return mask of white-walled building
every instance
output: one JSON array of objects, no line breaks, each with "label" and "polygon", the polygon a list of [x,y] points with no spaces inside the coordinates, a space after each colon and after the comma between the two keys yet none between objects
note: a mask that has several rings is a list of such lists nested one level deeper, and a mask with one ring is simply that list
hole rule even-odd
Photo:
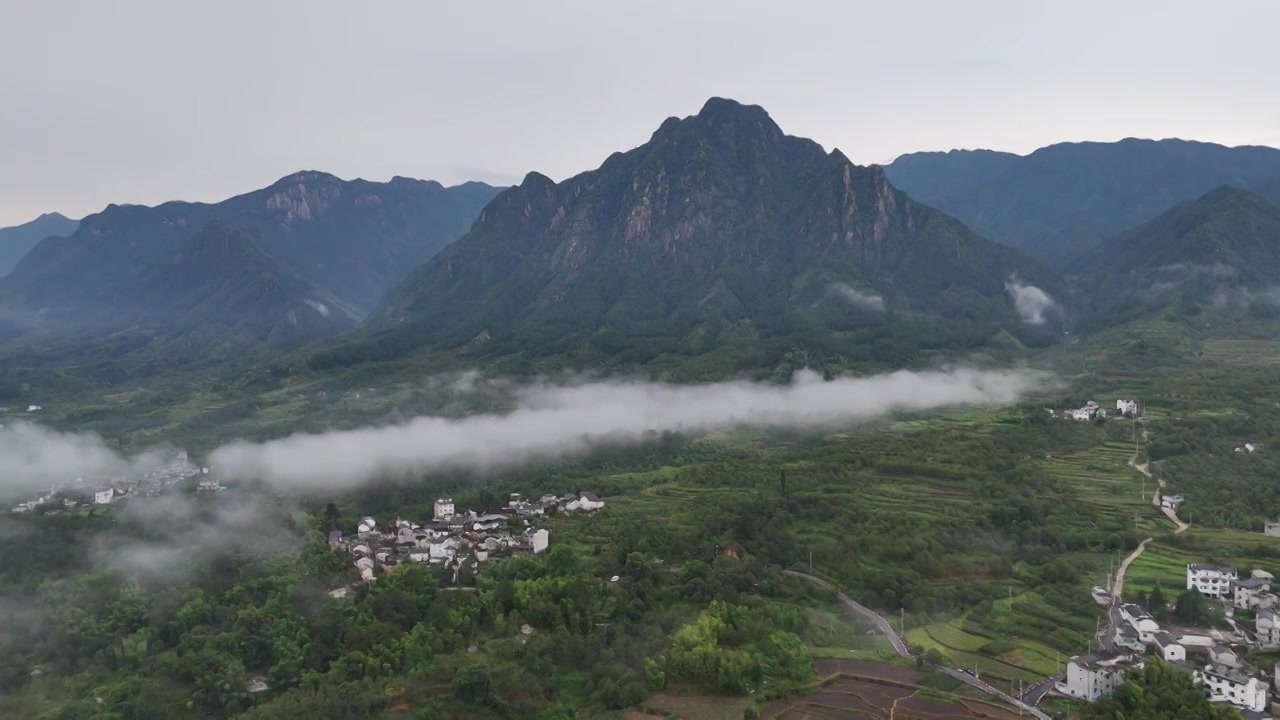
[{"label": "white-walled building", "polygon": [[1233,585],[1233,604],[1239,609],[1253,609],[1261,604],[1260,597],[1269,594],[1270,584],[1268,580],[1256,577],[1236,581]]},{"label": "white-walled building", "polygon": [[1169,495],[1161,495],[1161,506],[1177,510],[1186,500],[1180,495]]},{"label": "white-walled building", "polygon": [[1068,663],[1066,681],[1057,683],[1055,688],[1068,696],[1089,701],[1093,701],[1109,693],[1122,682],[1126,673],[1131,670],[1144,667],[1140,656],[1128,655],[1104,656],[1086,655],[1072,658]]},{"label": "white-walled building", "polygon": [[1255,631],[1257,635],[1257,642],[1264,647],[1280,647],[1280,615],[1275,610],[1267,608],[1257,610],[1255,625]]},{"label": "white-walled building", "polygon": [[107,488],[106,490],[96,491],[94,494],[94,500],[95,504],[103,505],[111,503],[114,497],[114,488]]},{"label": "white-walled building", "polygon": [[549,545],[549,532],[545,529],[540,529],[531,534],[530,539],[531,546],[533,554],[538,554],[545,551]]},{"label": "white-walled building", "polygon": [[1233,585],[1237,578],[1237,569],[1228,566],[1199,564],[1188,564],[1186,572],[1186,590],[1195,589],[1203,595],[1220,598],[1230,598],[1233,593]]},{"label": "white-walled building", "polygon": [[1161,630],[1153,634],[1152,645],[1164,660],[1170,662],[1177,662],[1186,660],[1186,650],[1169,632]]},{"label": "white-walled building", "polygon": [[1240,671],[1222,666],[1208,665],[1203,669],[1196,672],[1196,677],[1206,686],[1211,701],[1225,701],[1242,708],[1260,712],[1267,709],[1269,685]]},{"label": "white-walled building", "polygon": [[1118,399],[1116,402],[1116,410],[1118,414],[1123,415],[1136,416],[1138,411],[1137,401]]},{"label": "white-walled building", "polygon": [[1155,642],[1155,634],[1160,631],[1159,624],[1144,610],[1140,606],[1133,604],[1121,605],[1120,612],[1122,618],[1138,636],[1139,641],[1145,645]]},{"label": "white-walled building", "polygon": [[455,506],[452,498],[440,498],[435,501],[433,511],[435,520],[450,520],[455,514]]}]

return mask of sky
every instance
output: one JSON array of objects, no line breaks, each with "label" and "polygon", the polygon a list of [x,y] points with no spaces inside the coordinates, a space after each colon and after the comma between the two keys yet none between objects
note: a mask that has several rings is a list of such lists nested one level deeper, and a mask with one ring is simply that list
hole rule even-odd
[{"label": "sky", "polygon": [[42,0],[0,3],[0,149],[0,226],[23,222],[49,210],[79,218],[112,202],[153,204],[172,199],[217,201],[306,168],[382,181],[398,174],[455,183],[473,179],[507,185],[534,169],[558,180],[598,166],[611,152],[641,145],[667,116],[693,115],[711,95],[762,105],[789,134],[809,137],[862,163],[886,163],[904,152],[983,147],[1024,153],[1056,141],[1178,137],[1235,144],[1280,145],[1280,60],[1274,52],[1274,28],[1280,27],[1280,4],[1270,0],[1077,2],[906,0],[896,2],[711,0],[605,3],[594,0],[468,3],[326,0],[224,0],[204,4],[165,0]]}]

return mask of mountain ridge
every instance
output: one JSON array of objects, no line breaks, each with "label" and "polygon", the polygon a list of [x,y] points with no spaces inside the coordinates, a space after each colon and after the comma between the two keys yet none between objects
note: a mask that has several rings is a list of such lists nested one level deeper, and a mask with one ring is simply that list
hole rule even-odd
[{"label": "mountain ridge", "polygon": [[75,231],[80,221],[71,219],[57,212],[44,213],[32,220],[15,226],[0,228],[0,276],[4,276],[14,268],[22,257],[46,237],[68,235]]},{"label": "mountain ridge", "polygon": [[1110,236],[1146,222],[1179,202],[1195,199],[1221,184],[1250,187],[1280,175],[1280,149],[1263,146],[1229,147],[1214,143],[1177,139],[1154,140],[1127,138],[1114,142],[1085,141],[1053,144],[1024,155],[985,150],[903,154],[886,168],[893,182],[922,201],[957,216],[983,235],[1055,262],[1071,257]]},{"label": "mountain ridge", "polygon": [[215,220],[258,231],[265,247],[310,280],[319,283],[351,305],[366,311],[406,269],[426,259],[464,232],[497,188],[478,183],[446,188],[437,182],[398,177],[386,183],[341,179],[322,171],[306,170],[284,176],[268,186],[213,203],[172,201],[153,206],[113,204],[85,218],[71,237],[39,242],[0,284],[0,300],[28,307],[78,306],[119,289],[137,269],[174,249],[210,222]]},{"label": "mountain ridge", "polygon": [[[918,203],[892,186],[881,167],[855,167],[838,149],[828,153],[811,140],[786,135],[761,107],[712,97],[695,116],[666,119],[644,145],[611,155],[598,167],[557,183],[535,171],[494,198],[465,237],[408,275],[375,307],[355,344],[316,354],[314,365],[338,364],[393,357],[422,350],[466,352],[478,357],[564,357],[626,363],[663,356],[693,358],[727,347],[771,357],[784,353],[796,336],[834,356],[855,336],[891,344],[903,339],[893,326],[928,321],[964,335],[969,347],[1002,329],[994,316],[1016,325],[1004,285],[1014,273],[1053,285],[1055,280],[1033,260],[977,236],[957,220]],[[838,283],[875,296],[893,321],[833,302],[831,288]],[[953,277],[927,268],[935,261],[960,270]],[[854,342],[849,353],[872,353]],[[766,349],[751,350],[753,339]]]}]

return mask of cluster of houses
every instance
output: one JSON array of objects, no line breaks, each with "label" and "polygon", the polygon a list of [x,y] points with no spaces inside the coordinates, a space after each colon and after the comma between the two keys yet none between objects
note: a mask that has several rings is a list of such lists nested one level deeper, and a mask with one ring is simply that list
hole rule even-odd
[{"label": "cluster of houses", "polygon": [[[16,513],[31,512],[42,506],[57,505],[52,512],[76,508],[83,505],[109,505],[120,500],[131,497],[158,495],[184,480],[200,475],[207,475],[210,469],[197,467],[190,463],[185,450],[179,450],[168,463],[137,476],[123,476],[95,479],[78,477],[66,482],[54,483],[28,500],[11,506],[10,511]],[[200,488],[205,490],[221,488],[216,481],[206,481],[200,482]]]},{"label": "cluster of houses", "polygon": [[1249,644],[1262,651],[1280,650],[1280,597],[1271,591],[1272,575],[1255,569],[1249,578],[1241,580],[1235,568],[1219,565],[1191,564],[1186,567],[1186,588],[1222,602],[1229,612],[1245,610],[1256,614],[1253,633],[1233,622],[1234,634],[1211,631],[1206,635],[1185,633],[1178,636],[1163,628],[1140,606],[1125,603],[1117,608],[1120,620],[1104,644],[1105,652],[1072,658],[1068,664],[1065,679],[1057,683],[1055,690],[1071,697],[1092,701],[1108,693],[1122,682],[1127,672],[1143,667],[1145,654],[1149,652],[1190,674],[1204,689],[1211,701],[1230,703],[1252,718],[1267,717],[1271,680],[1280,689],[1280,663],[1268,674],[1261,673],[1242,661],[1228,641],[1234,639],[1237,644]]},{"label": "cluster of houses", "polygon": [[[1078,421],[1089,421],[1097,419],[1104,419],[1110,416],[1108,410],[1092,400],[1088,400],[1082,408],[1062,410],[1061,417]],[[1137,417],[1139,413],[1137,402],[1133,400],[1117,399],[1113,417]],[[1053,409],[1046,409],[1051,417],[1058,417],[1058,411]]]},{"label": "cluster of houses", "polygon": [[[349,554],[363,581],[375,581],[375,567],[387,572],[406,562],[431,564],[452,571],[452,582],[457,583],[461,575],[477,572],[480,563],[497,556],[524,552],[539,554],[549,548],[550,532],[533,524],[536,519],[551,514],[595,513],[604,508],[604,501],[592,492],[564,496],[546,495],[534,500],[512,493],[506,506],[490,512],[479,513],[472,511],[457,513],[452,498],[440,498],[434,502],[432,521],[424,523],[398,518],[383,526],[371,517],[365,517],[358,525],[354,537],[345,537],[339,529],[329,532],[329,547]],[[335,597],[343,597],[349,588],[343,587],[329,593]]]}]

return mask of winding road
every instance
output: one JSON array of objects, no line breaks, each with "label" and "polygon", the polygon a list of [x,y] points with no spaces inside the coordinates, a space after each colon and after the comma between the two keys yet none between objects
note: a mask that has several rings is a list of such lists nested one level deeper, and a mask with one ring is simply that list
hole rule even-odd
[{"label": "winding road", "polygon": [[[890,641],[898,655],[907,659],[914,659],[907,645],[887,620],[874,611],[854,601],[824,579],[798,571],[782,570],[783,574],[800,578],[830,589],[836,590],[837,598],[844,606],[856,613],[872,621],[877,627]],[[1050,720],[1049,716],[1033,706],[1002,691],[986,683],[969,673],[955,668],[939,667],[940,671],[1016,707],[1041,720]],[[1033,691],[1041,687],[1037,684]]]}]

